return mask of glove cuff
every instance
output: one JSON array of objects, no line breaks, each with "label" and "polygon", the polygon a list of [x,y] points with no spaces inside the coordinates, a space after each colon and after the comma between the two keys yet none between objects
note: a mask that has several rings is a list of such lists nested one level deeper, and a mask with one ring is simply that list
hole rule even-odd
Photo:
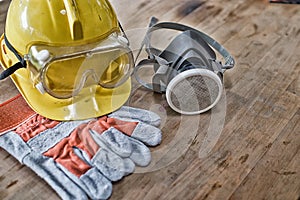
[{"label": "glove cuff", "polygon": [[0,114],[1,112],[0,119],[0,135],[2,135],[9,131],[14,129],[23,123],[36,114],[28,105],[21,95],[17,95],[17,96],[1,104],[0,105]]}]

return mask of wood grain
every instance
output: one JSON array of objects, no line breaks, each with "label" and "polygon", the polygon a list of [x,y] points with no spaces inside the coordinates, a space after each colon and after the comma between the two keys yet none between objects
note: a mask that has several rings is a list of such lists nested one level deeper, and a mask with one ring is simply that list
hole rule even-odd
[{"label": "wood grain", "polygon": [[[143,35],[136,30],[147,27],[150,17],[154,16],[163,21],[171,21],[183,23],[194,27],[211,35],[229,50],[236,59],[236,67],[225,74],[225,91],[222,101],[215,109],[200,116],[182,116],[169,109],[164,95],[152,93],[144,89],[134,80],[132,94],[127,104],[131,106],[147,109],[157,112],[162,118],[163,139],[161,145],[152,149],[152,162],[148,168],[137,168],[136,172],[113,184],[113,193],[110,199],[235,199],[299,200],[300,196],[300,53],[300,5],[271,4],[266,0],[240,1],[220,0],[153,0],[123,1],[110,0],[125,30],[141,40]],[[1,148],[0,153],[0,199],[59,199],[55,192],[39,177],[28,168],[20,164]],[[0,103],[15,95],[17,91],[10,80],[0,82]],[[219,137],[216,143],[206,156],[199,158],[199,153],[210,133]],[[8,1],[0,1],[0,30],[2,33]]]}]

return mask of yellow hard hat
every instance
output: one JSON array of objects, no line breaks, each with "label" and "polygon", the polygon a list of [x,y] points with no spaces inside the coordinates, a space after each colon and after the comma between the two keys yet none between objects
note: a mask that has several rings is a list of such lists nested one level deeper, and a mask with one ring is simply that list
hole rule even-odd
[{"label": "yellow hard hat", "polygon": [[127,39],[120,26],[115,13],[110,4],[107,0],[91,0],[87,1],[75,0],[47,1],[35,0],[12,0],[7,15],[5,32],[0,39],[0,64],[6,70],[0,75],[0,79],[10,76],[27,103],[38,113],[48,118],[56,120],[74,120],[91,118],[107,114],[121,107],[127,100],[130,94],[131,86],[130,74],[134,65],[133,56]]}]

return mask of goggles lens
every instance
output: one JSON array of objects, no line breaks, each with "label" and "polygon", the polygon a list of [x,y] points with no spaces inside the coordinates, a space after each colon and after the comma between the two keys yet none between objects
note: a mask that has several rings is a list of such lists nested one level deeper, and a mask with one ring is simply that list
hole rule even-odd
[{"label": "goggles lens", "polygon": [[[35,84],[42,82],[44,89],[51,95],[57,98],[68,98],[74,96],[80,92],[83,88],[98,84],[106,88],[112,88],[117,87],[125,82],[130,75],[133,67],[133,58],[130,49],[118,42],[118,39],[106,44],[101,43],[95,47],[87,47],[80,49],[69,49],[72,47],[61,47],[57,50],[52,47],[42,47],[32,46],[30,50],[30,59],[29,68],[31,75],[31,77]],[[65,48],[69,50],[62,52],[68,52],[68,54],[62,55],[57,55]]]}]

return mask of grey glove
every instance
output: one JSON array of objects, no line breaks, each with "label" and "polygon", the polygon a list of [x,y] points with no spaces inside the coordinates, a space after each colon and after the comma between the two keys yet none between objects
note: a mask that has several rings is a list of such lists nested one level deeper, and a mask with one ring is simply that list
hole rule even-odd
[{"label": "grey glove", "polygon": [[47,119],[37,114],[13,130],[7,132],[0,136],[0,146],[7,151],[21,162],[29,167],[45,180],[64,199],[88,199],[88,197],[94,199],[106,199],[111,195],[112,189],[111,181],[116,181],[133,172],[136,165],[143,166],[147,166],[151,160],[151,155],[147,145],[154,146],[159,144],[161,140],[161,131],[157,127],[160,123],[160,117],[154,113],[144,110],[127,107],[123,107],[109,115],[94,119],[80,121],[60,122]]}]

